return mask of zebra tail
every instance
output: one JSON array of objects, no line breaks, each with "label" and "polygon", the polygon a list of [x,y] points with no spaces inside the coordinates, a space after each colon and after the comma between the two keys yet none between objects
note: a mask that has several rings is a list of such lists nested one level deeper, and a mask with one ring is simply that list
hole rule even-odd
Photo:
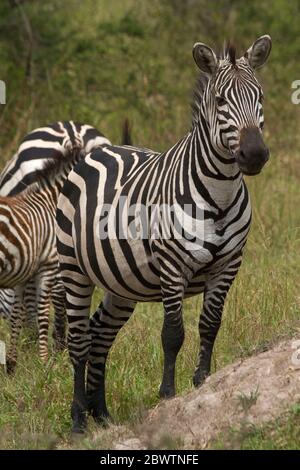
[{"label": "zebra tail", "polygon": [[131,126],[127,117],[124,121],[122,129],[122,145],[125,145],[132,146],[131,127]]}]

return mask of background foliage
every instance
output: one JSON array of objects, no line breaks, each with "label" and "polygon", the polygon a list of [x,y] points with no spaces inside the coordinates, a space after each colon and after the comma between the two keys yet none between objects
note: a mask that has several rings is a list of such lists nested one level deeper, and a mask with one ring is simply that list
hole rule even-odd
[{"label": "background foliage", "polygon": [[[191,92],[197,73],[191,54],[193,42],[204,41],[217,48],[226,38],[234,39],[242,54],[258,36],[269,33],[273,40],[273,50],[268,63],[258,74],[265,91],[265,138],[271,149],[271,160],[261,176],[248,180],[254,209],[254,219],[241,272],[231,291],[224,313],[224,319],[214,355],[214,367],[220,367],[236,358],[265,347],[282,336],[293,334],[299,325],[299,286],[300,168],[299,141],[300,107],[291,103],[291,83],[299,78],[300,36],[299,31],[300,1],[270,0],[150,0],[24,0],[1,0],[0,5],[0,78],[7,83],[7,104],[0,107],[0,156],[2,164],[13,154],[23,136],[35,127],[59,120],[72,119],[93,124],[114,142],[119,143],[123,119],[128,116],[133,126],[133,139],[135,144],[159,150],[167,149],[189,130]],[[8,380],[0,370],[0,429],[0,447],[50,447],[67,439],[69,427],[69,407],[72,379],[67,354],[52,360],[45,372],[37,358],[36,345],[23,335],[19,367],[15,377]],[[116,421],[133,420],[146,408],[156,403],[162,364],[160,337],[162,310],[160,305],[140,304],[133,318],[120,334],[110,357],[108,375],[108,402]],[[198,346],[197,323],[202,299],[194,298],[185,304],[186,341],[178,363],[177,383],[179,392],[189,389]],[[8,339],[7,327],[2,320],[0,324],[0,338]],[[260,446],[254,439],[248,446]]]}]

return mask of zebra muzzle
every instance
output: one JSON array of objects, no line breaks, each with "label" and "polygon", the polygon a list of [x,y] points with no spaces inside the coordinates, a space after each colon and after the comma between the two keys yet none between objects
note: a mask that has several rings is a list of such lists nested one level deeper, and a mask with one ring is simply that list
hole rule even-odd
[{"label": "zebra muzzle", "polygon": [[242,129],[240,137],[240,144],[235,156],[237,162],[241,172],[246,175],[255,175],[260,173],[263,167],[269,158],[269,150],[266,146],[263,140],[262,135],[259,129],[255,127],[250,127]]}]

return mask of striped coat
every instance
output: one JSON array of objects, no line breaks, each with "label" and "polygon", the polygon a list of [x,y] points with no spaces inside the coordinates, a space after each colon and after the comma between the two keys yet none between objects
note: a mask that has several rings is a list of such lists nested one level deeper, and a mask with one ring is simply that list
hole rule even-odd
[{"label": "striped coat", "polygon": [[11,332],[11,337],[7,360],[7,373],[12,373],[15,368],[17,357],[17,342],[24,315],[23,305],[26,286],[29,281],[33,284],[36,290],[36,305],[39,330],[39,347],[40,357],[46,362],[48,355],[48,334],[50,299],[52,294],[55,311],[55,335],[57,348],[61,348],[64,343],[65,301],[65,291],[60,279],[56,246],[55,217],[58,196],[65,178],[72,167],[81,157],[80,151],[73,150],[63,160],[58,158],[51,160],[45,166],[44,170],[37,171],[36,182],[29,189],[16,196],[8,197],[0,197],[0,288],[13,288],[15,292],[14,305],[10,316]]},{"label": "striped coat", "polygon": [[[194,106],[193,128],[187,135],[165,152],[157,153],[131,147],[104,146],[90,153],[69,174],[58,201],[57,220],[58,251],[62,278],[66,291],[67,312],[69,320],[68,346],[75,373],[74,397],[72,407],[73,432],[82,432],[86,425],[86,412],[92,414],[97,422],[102,423],[109,417],[105,399],[105,369],[108,352],[118,332],[131,315],[137,301],[163,301],[164,321],[162,332],[162,344],[164,352],[164,369],[160,392],[161,398],[175,395],[175,368],[176,358],[184,339],[184,331],[182,305],[184,297],[204,293],[203,307],[199,322],[200,346],[198,363],[193,380],[196,386],[201,385],[209,373],[214,342],[220,326],[223,308],[227,293],[238,271],[251,222],[251,205],[243,174],[254,175],[260,172],[267,160],[269,152],[262,138],[263,120],[262,89],[253,71],[268,58],[271,47],[270,36],[263,36],[256,41],[241,58],[237,59],[235,48],[230,45],[219,59],[212,49],[202,43],[195,44],[193,54],[198,67],[206,74],[198,86]],[[106,292],[102,303],[90,321],[89,315],[92,292],[95,285],[102,287]],[[87,365],[87,383],[84,377]]]},{"label": "striped coat", "polygon": [[[74,148],[81,149],[83,155],[103,144],[110,142],[96,129],[89,125],[71,121],[63,122],[59,121],[49,125],[35,129],[25,136],[16,153],[7,163],[0,175],[0,196],[13,196],[18,194],[27,189],[36,179],[36,171],[41,170],[47,161],[52,158],[64,159]],[[27,320],[29,324],[34,325],[36,321],[36,290],[33,282],[29,282],[24,295]],[[0,289],[0,315],[8,318],[13,307],[14,301],[14,293],[12,289]]]}]

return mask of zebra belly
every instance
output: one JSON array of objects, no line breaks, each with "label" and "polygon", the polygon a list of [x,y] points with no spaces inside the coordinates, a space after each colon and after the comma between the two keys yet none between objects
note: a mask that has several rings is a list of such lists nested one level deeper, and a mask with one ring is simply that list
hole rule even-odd
[{"label": "zebra belly", "polygon": [[[160,266],[158,261],[149,248],[149,244],[140,239],[119,239],[115,237],[99,238],[99,232],[95,228],[95,222],[86,219],[86,225],[81,222],[80,226],[85,228],[84,232],[78,228],[73,233],[73,241],[78,264],[93,284],[117,296],[135,301],[161,301]],[[214,239],[216,246],[216,260],[213,253],[209,259],[209,268],[207,262],[203,262],[207,251],[203,248],[203,256],[197,256],[193,263],[194,276],[187,286],[185,296],[188,297],[200,294],[204,291],[205,283],[213,276],[223,271],[236,253],[240,252],[245,240],[246,233],[233,244],[234,248],[228,243],[228,252],[224,250],[220,259],[217,258],[218,250],[218,242]],[[82,232],[76,243],[76,234]],[[219,237],[219,244],[223,244],[223,238]],[[187,263],[192,267],[191,260],[187,259]],[[210,232],[213,233],[213,227]]]},{"label": "zebra belly", "polygon": [[123,298],[139,301],[161,300],[160,286],[159,267],[153,257],[149,256],[145,251],[142,240],[137,240],[128,244],[126,240],[115,240],[117,239],[101,240],[94,240],[94,246],[89,242],[89,256],[77,256],[77,260],[80,267],[87,275],[94,285]]},{"label": "zebra belly", "polygon": [[[129,242],[126,240],[101,240],[97,239],[93,251],[94,256],[77,256],[78,263],[82,270],[89,278],[93,284],[119,297],[141,302],[162,301],[159,270],[159,265],[155,257],[146,252],[143,242],[139,240]],[[203,275],[198,272],[196,277],[192,279],[186,290],[186,297],[197,295],[203,292],[207,274]]]}]

